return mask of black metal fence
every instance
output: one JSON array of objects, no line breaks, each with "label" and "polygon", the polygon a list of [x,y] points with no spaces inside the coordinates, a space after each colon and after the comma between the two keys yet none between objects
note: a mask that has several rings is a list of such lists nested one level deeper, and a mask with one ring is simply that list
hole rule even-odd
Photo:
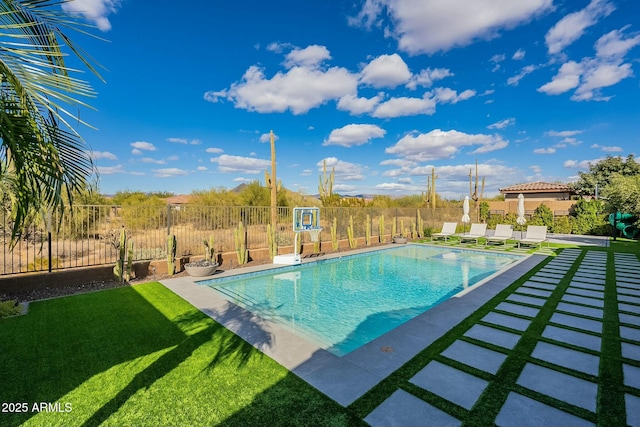
[{"label": "black metal fence", "polygon": [[[270,207],[207,207],[192,205],[139,205],[133,206],[75,205],[62,216],[42,214],[34,217],[23,238],[16,242],[11,242],[11,217],[6,214],[1,220],[3,250],[0,265],[0,275],[110,264],[117,261],[121,229],[125,230],[128,239],[133,240],[133,258],[138,261],[167,258],[167,235],[176,235],[178,256],[203,255],[205,250],[203,242],[213,236],[215,252],[235,251],[234,230],[242,222],[246,231],[247,250],[268,248],[267,225],[270,221]],[[390,208],[320,208],[322,232],[320,236],[321,242],[331,242],[331,228],[335,221],[338,240],[347,239],[347,231],[352,217],[355,238],[365,238],[368,222],[372,240],[378,242],[381,225],[387,242],[392,234],[408,234],[414,237],[422,236],[424,228],[440,228],[443,221],[458,221],[462,215],[461,208],[442,209]],[[276,241],[279,247],[293,245],[292,208],[280,207],[277,214]],[[302,232],[302,242],[310,242],[310,235]]]}]

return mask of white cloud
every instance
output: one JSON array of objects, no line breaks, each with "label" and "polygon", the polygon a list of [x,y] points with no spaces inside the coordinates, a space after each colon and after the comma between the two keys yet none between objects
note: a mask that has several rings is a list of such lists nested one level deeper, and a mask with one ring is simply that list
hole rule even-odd
[{"label": "white cloud", "polygon": [[436,107],[436,103],[435,99],[427,97],[421,98],[397,97],[399,98],[392,98],[378,105],[371,116],[378,118],[392,118],[404,116],[409,116],[421,114],[431,115],[435,113]]},{"label": "white cloud", "polygon": [[631,64],[629,63],[622,64],[618,63],[601,63],[597,61],[589,61],[582,78],[582,83],[576,90],[571,99],[577,101],[586,101],[590,100],[603,101],[608,101],[611,97],[604,97],[599,94],[599,89],[606,87],[612,86],[620,82],[620,81],[633,75]]},{"label": "white cloud", "polygon": [[583,130],[574,130],[556,131],[552,130],[544,133],[546,136],[569,137],[570,137],[583,133]]},{"label": "white cloud", "polygon": [[552,154],[556,152],[556,149],[552,147],[548,148],[538,148],[533,150],[533,153],[538,154]]},{"label": "white cloud", "polygon": [[156,147],[151,143],[143,141],[137,141],[130,144],[135,150],[139,151],[133,154],[140,154],[140,151],[155,151]]},{"label": "white cloud", "polygon": [[419,74],[414,74],[409,81],[406,86],[410,89],[415,89],[419,86],[426,87],[431,87],[435,81],[445,79],[443,78],[454,76],[454,75],[449,69],[443,68],[436,68],[434,69],[428,68],[421,70]]},{"label": "white cloud", "polygon": [[587,170],[591,167],[590,166],[595,164],[601,161],[603,159],[601,158],[597,158],[599,159],[587,160],[578,161],[574,160],[566,160],[563,164],[564,167],[570,169],[574,169]]},{"label": "white cloud", "polygon": [[457,91],[449,88],[436,88],[434,91],[434,99],[438,102],[442,104],[447,103],[455,104],[460,101],[466,100],[476,95],[476,91],[468,89],[462,92],[458,96]]},{"label": "white cloud", "polygon": [[563,64],[552,81],[538,88],[538,91],[553,95],[561,94],[575,88],[576,89],[571,99],[575,101],[587,101],[591,100],[606,101],[611,98],[600,95],[600,89],[614,85],[633,75],[631,63],[623,63],[623,57],[634,47],[640,44],[640,34],[633,37],[627,37],[622,33],[627,27],[612,31],[599,38],[595,45],[596,56],[592,58],[586,57],[582,59],[580,63],[570,61]]},{"label": "white cloud", "polygon": [[142,158],[142,162],[146,163],[161,164],[166,164],[166,161],[164,160],[145,157],[146,158]]},{"label": "white cloud", "polygon": [[383,161],[382,162],[381,160],[380,165],[387,166],[385,165],[390,165],[402,167],[408,167],[415,166],[417,162],[406,159],[388,159]]},{"label": "white cloud", "polygon": [[468,45],[478,39],[489,39],[497,37],[500,30],[513,28],[552,8],[552,0],[520,0],[516,2],[509,0],[436,0],[423,1],[407,0],[367,0],[358,16],[350,21],[352,24],[358,22],[369,28],[376,22],[379,15],[386,10],[394,24],[388,31],[398,40],[399,48],[413,55],[423,53],[431,54],[440,51],[446,51],[455,47]]},{"label": "white cloud", "polygon": [[112,160],[116,160],[117,156],[114,154],[110,152],[106,151],[92,151],[86,153],[94,160],[105,159]]},{"label": "white cloud", "polygon": [[188,172],[182,169],[176,168],[165,168],[161,169],[156,169],[151,172],[154,172],[154,176],[164,178],[177,176],[186,175],[188,174]]},{"label": "white cloud", "polygon": [[207,171],[208,169],[207,167],[203,166],[198,166],[197,169],[197,171]]},{"label": "white cloud", "polygon": [[368,63],[361,71],[361,75],[360,82],[375,88],[394,88],[399,85],[407,83],[411,79],[412,74],[404,60],[397,54],[395,53],[391,55],[381,55]]},{"label": "white cloud", "polygon": [[335,168],[335,179],[343,181],[362,180],[365,178],[364,173],[364,168],[362,165],[340,160],[335,157],[327,157],[316,164],[318,171],[322,171],[324,162],[326,161],[327,170]]},{"label": "white cloud", "polygon": [[375,186],[376,189],[385,190],[392,190],[396,191],[400,190],[404,190],[408,189],[406,183],[380,183]]},{"label": "white cloud", "polygon": [[547,33],[545,37],[545,41],[550,54],[557,54],[582,36],[587,28],[597,23],[599,19],[607,16],[615,10],[615,6],[607,0],[592,0],[590,4],[583,9],[565,16],[552,27]]},{"label": "white cloud", "polygon": [[110,175],[120,173],[124,173],[124,170],[122,165],[117,165],[115,166],[106,167],[102,166],[97,166],[97,170],[100,175]]},{"label": "white cloud", "polygon": [[598,149],[604,152],[622,152],[623,150],[621,147],[617,146],[601,146],[598,144],[593,144],[589,147],[591,148]]},{"label": "white cloud", "polygon": [[232,84],[228,90],[205,92],[204,99],[211,102],[217,102],[221,99],[226,99],[234,103],[236,108],[263,113],[282,112],[289,110],[294,114],[302,114],[331,100],[337,100],[346,95],[356,93],[358,79],[356,75],[341,67],[332,67],[325,70],[296,66],[290,69],[286,73],[278,72],[270,79],[265,76],[263,69],[257,66],[251,66],[245,73],[240,81]]},{"label": "white cloud", "polygon": [[380,93],[372,98],[358,97],[352,94],[345,95],[338,101],[337,108],[340,110],[347,111],[353,115],[358,115],[371,112],[384,98],[384,95]]},{"label": "white cloud", "polygon": [[508,142],[504,140],[498,135],[472,134],[468,134],[454,130],[448,131],[443,131],[439,129],[435,129],[425,134],[410,134],[403,137],[393,146],[387,148],[384,152],[412,160],[421,162],[453,157],[459,152],[462,147],[469,146],[480,146],[471,153],[482,153],[497,150],[507,146]]},{"label": "white cloud", "polygon": [[201,141],[198,139],[194,139],[190,140],[183,138],[167,138],[167,141],[173,143],[185,144],[194,145],[200,145]]},{"label": "white cloud", "polygon": [[225,151],[221,148],[214,147],[210,147],[205,150],[206,153],[217,154],[224,152]]},{"label": "white cloud", "polygon": [[[262,143],[270,143],[270,133],[263,133],[259,138],[259,142]],[[280,140],[278,135],[274,133],[274,141]]]},{"label": "white cloud", "polygon": [[317,68],[323,61],[331,59],[330,51],[325,46],[315,45],[311,45],[303,49],[296,48],[286,55],[284,64],[286,68],[291,68],[297,66],[308,68]]},{"label": "white cloud", "polygon": [[628,26],[618,30],[614,30],[606,34],[599,38],[595,45],[596,57],[615,60],[616,59],[623,58],[628,52],[632,48],[640,44],[640,34],[633,37],[627,37],[622,33]]},{"label": "white cloud", "polygon": [[373,138],[382,138],[386,133],[386,131],[378,126],[369,124],[350,124],[341,128],[332,130],[328,138],[321,144],[325,146],[332,145],[337,145],[345,147],[349,147],[361,145],[368,143]]},{"label": "white cloud", "polygon": [[399,178],[398,181],[400,183],[409,184],[413,184],[413,180],[411,178],[407,177],[405,178]]},{"label": "white cloud", "polygon": [[111,24],[108,18],[108,15],[116,13],[121,2],[120,0],[75,0],[62,3],[62,9],[68,13],[77,14],[94,23],[98,29],[104,32],[111,30]]},{"label": "white cloud", "polygon": [[518,74],[514,76],[507,79],[507,85],[512,86],[517,86],[522,78],[536,70],[539,67],[535,65],[530,65],[523,67]]},{"label": "white cloud", "polygon": [[494,54],[490,59],[490,61],[495,63],[497,64],[505,60],[506,59],[506,55],[504,54]]},{"label": "white cloud", "polygon": [[515,124],[515,118],[508,118],[494,123],[487,126],[488,129],[503,129],[509,126],[511,126]]},{"label": "white cloud", "polygon": [[555,95],[563,93],[575,88],[580,84],[580,77],[583,72],[583,68],[581,64],[579,64],[574,61],[570,61],[563,64],[560,68],[557,74],[553,77],[551,82],[546,83],[537,89],[539,91],[551,95]]},{"label": "white cloud", "polygon": [[268,168],[271,164],[270,160],[222,154],[221,156],[214,158],[210,158],[211,162],[218,163],[218,168],[220,172],[227,173],[238,172],[242,173],[255,174],[261,173]]},{"label": "white cloud", "polygon": [[513,54],[512,59],[515,60],[522,60],[525,56],[526,52],[522,49],[519,49]]}]

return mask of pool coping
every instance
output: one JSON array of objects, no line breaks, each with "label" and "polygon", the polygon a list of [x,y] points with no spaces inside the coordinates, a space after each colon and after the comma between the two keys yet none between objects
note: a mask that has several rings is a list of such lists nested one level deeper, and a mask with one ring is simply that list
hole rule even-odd
[{"label": "pool coping", "polygon": [[[237,335],[343,406],[348,406],[377,384],[459,323],[512,283],[548,257],[534,254],[524,256],[505,270],[493,274],[481,284],[477,284],[342,357],[337,356],[321,348],[317,345],[291,332],[284,326],[264,319],[228,301],[220,294],[207,286],[197,285],[199,281],[284,267],[279,265],[268,264],[222,272],[213,276],[196,278],[188,276],[160,281],[164,286]],[[397,246],[387,245],[344,253],[332,254],[303,260],[304,263],[369,252]]]}]

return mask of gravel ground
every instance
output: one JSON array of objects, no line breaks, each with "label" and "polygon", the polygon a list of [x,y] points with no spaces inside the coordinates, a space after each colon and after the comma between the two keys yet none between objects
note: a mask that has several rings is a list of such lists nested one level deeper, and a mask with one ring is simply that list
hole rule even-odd
[{"label": "gravel ground", "polygon": [[[47,288],[16,293],[8,294],[0,293],[0,301],[13,300],[17,300],[21,302],[33,301],[53,298],[78,294],[134,285],[149,282],[163,280],[169,278],[175,278],[189,275],[185,270],[172,276],[165,274],[150,275],[146,277],[129,281],[123,283],[115,281],[95,281],[67,287],[59,288]],[[269,263],[269,260],[259,260],[257,261],[252,261],[241,267],[248,267],[254,265]]]},{"label": "gravel ground", "polygon": [[[106,281],[95,281],[67,287],[59,288],[47,288],[16,293],[8,294],[0,294],[0,301],[11,300],[17,300],[21,302],[41,300],[84,293],[129,286],[153,281],[162,280],[169,277],[168,275],[156,275],[155,277],[150,276],[140,279],[135,279],[128,282]],[[181,272],[172,277],[179,277],[188,274],[185,272]]]}]

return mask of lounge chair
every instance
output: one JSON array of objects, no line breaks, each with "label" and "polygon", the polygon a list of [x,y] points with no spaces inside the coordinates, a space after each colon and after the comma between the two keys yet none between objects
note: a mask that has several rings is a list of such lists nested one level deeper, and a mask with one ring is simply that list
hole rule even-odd
[{"label": "lounge chair", "polygon": [[547,240],[546,234],[547,234],[547,226],[528,226],[526,232],[525,237],[519,240],[518,241],[518,247],[519,249],[521,244],[532,245],[539,245],[540,250],[543,242]]},{"label": "lounge chair", "polygon": [[443,225],[441,232],[437,233],[433,233],[431,236],[431,240],[432,242],[434,238],[438,238],[440,237],[444,238],[445,241],[450,237],[455,235],[456,231],[457,223],[453,222],[444,222]]},{"label": "lounge chair", "polygon": [[507,224],[497,224],[496,227],[495,232],[493,236],[487,236],[485,245],[491,242],[496,242],[500,243],[501,242],[506,246],[508,240],[512,238],[512,232],[513,234],[512,226]]},{"label": "lounge chair", "polygon": [[460,238],[461,244],[466,240],[475,240],[477,246],[478,242],[478,238],[485,237],[487,224],[473,223],[468,233],[463,233],[455,235]]}]

